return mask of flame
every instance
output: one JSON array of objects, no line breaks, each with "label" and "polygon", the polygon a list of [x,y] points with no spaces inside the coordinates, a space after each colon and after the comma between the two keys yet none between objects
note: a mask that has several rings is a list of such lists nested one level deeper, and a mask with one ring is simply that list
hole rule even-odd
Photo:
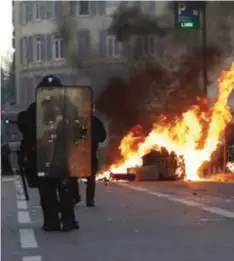
[{"label": "flame", "polygon": [[229,171],[233,173],[234,171],[234,162],[228,162],[226,166],[227,167]]},{"label": "flame", "polygon": [[230,109],[228,105],[228,98],[234,87],[234,62],[229,71],[223,71],[219,78],[219,93],[214,105],[203,112],[201,106],[194,106],[186,112],[180,118],[176,118],[167,124],[167,117],[165,116],[158,122],[154,124],[150,132],[145,136],[140,133],[139,126],[136,127],[128,133],[122,140],[119,147],[122,156],[122,160],[115,164],[111,165],[108,171],[102,173],[106,178],[110,177],[110,173],[126,173],[128,168],[140,166],[142,165],[142,157],[152,151],[160,151],[163,147],[170,153],[175,153],[177,158],[178,166],[177,174],[181,173],[180,169],[183,161],[184,165],[186,178],[190,180],[200,180],[199,171],[204,163],[209,161],[213,153],[216,149],[222,139],[222,136],[227,125],[231,120],[232,117]]}]

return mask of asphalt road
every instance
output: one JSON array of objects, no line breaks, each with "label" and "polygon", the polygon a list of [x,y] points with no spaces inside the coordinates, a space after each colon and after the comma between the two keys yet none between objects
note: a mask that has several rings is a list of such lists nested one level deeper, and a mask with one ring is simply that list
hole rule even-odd
[{"label": "asphalt road", "polygon": [[23,201],[21,183],[17,181],[4,179],[2,185],[2,261],[78,261],[175,261],[234,261],[233,243],[234,239],[234,184],[170,182],[156,182],[111,184],[107,186],[99,184],[97,190],[97,208],[88,208],[82,203],[76,207],[76,214],[81,226],[81,230],[68,233],[46,233],[41,231],[42,219],[37,192],[35,189],[30,191],[31,199],[28,204]]}]

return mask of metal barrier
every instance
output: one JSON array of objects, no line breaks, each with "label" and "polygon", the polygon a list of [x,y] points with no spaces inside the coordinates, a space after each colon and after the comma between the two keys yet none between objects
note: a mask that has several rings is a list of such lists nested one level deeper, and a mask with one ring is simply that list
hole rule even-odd
[{"label": "metal barrier", "polygon": [[224,145],[220,146],[219,147],[213,155],[210,160],[206,167],[208,175],[209,174],[214,174],[219,173],[226,172],[226,167],[227,163],[228,153],[227,148],[229,148],[224,146]]}]

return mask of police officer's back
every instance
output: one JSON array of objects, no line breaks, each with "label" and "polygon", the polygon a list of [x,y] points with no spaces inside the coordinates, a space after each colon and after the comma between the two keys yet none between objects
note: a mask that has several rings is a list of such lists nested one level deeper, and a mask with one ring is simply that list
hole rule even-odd
[{"label": "police officer's back", "polygon": [[[94,197],[95,199],[96,178],[96,174],[98,170],[99,166],[98,162],[97,153],[99,147],[99,143],[104,142],[106,138],[107,134],[105,128],[103,124],[98,117],[94,116],[92,116],[91,121],[91,127],[92,125],[91,133],[91,137],[92,141],[91,146],[91,165],[92,163],[91,173],[90,177],[87,178],[86,199],[86,206],[89,207],[93,207],[95,206]],[[79,186],[76,178],[73,178],[73,183],[72,181],[73,187],[73,198],[74,204],[78,203],[79,202],[81,198],[79,192]]]},{"label": "police officer's back", "polygon": [[88,179],[87,181],[86,200],[86,205],[89,207],[94,207],[95,205],[94,199],[95,195],[96,179],[96,174],[98,170],[99,166],[98,162],[97,153],[99,147],[99,143],[104,142],[107,136],[106,131],[103,124],[96,116],[92,116],[92,132],[91,130],[92,136],[92,146],[91,150],[92,156],[91,161],[92,159],[92,171],[91,175]]},{"label": "police officer's back", "polygon": [[[65,168],[67,171],[63,177],[59,176],[54,176],[54,177],[50,175],[53,170],[53,166],[50,167],[48,174],[43,177],[37,177],[39,191],[42,210],[43,211],[44,221],[43,229],[46,231],[56,231],[58,230],[69,231],[73,229],[80,228],[76,220],[75,222],[75,218],[74,211],[72,201],[72,196],[70,188],[70,182],[68,170]],[[28,126],[30,130],[27,135],[27,139],[31,142],[31,147],[35,149],[35,153],[32,153],[31,157],[33,157],[36,162],[35,166],[39,166],[38,158],[40,157],[37,150],[37,143],[36,130],[37,126],[36,113],[37,106],[42,106],[33,102],[28,108],[27,113],[28,122],[31,124]],[[42,79],[37,88],[50,87],[61,87],[62,85],[59,79],[52,75],[48,75]],[[61,221],[59,216],[59,212],[61,212]],[[35,169],[35,173],[37,173],[39,169]],[[58,142],[56,139],[54,143]],[[54,162],[52,158],[51,163]],[[51,117],[54,117],[53,113]],[[46,162],[43,163],[46,165]],[[57,194],[58,191],[59,197]]]}]

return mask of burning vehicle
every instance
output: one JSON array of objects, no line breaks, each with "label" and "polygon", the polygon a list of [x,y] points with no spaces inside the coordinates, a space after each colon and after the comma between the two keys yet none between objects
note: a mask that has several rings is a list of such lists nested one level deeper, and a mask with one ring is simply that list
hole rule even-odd
[{"label": "burning vehicle", "polygon": [[[110,179],[115,174],[128,174],[128,169],[142,167],[147,160],[147,155],[154,155],[151,153],[156,151],[159,159],[163,155],[170,155],[169,160],[173,174],[178,177],[193,181],[202,180],[204,167],[211,161],[212,156],[216,151],[219,146],[225,132],[227,125],[231,122],[232,118],[231,110],[228,104],[228,99],[234,87],[234,63],[228,71],[223,71],[218,79],[219,85],[219,93],[214,103],[209,106],[203,106],[199,104],[193,106],[179,117],[177,116],[172,120],[168,119],[167,115],[163,115],[157,123],[153,124],[151,130],[145,134],[143,126],[135,126],[124,136],[120,143],[119,147],[121,159],[109,166],[108,170],[100,173],[99,178],[103,178]],[[207,99],[203,98],[202,102],[207,104]]]}]

